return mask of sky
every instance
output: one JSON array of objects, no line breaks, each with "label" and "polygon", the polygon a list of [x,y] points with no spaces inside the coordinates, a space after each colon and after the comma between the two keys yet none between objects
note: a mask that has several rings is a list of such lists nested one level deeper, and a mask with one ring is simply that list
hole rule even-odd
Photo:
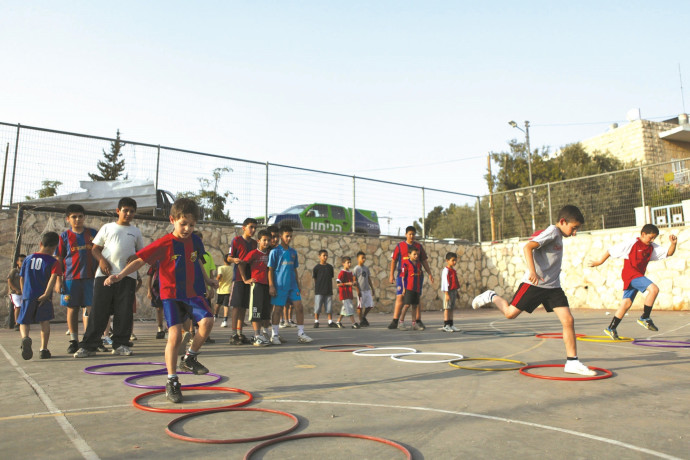
[{"label": "sky", "polygon": [[0,5],[0,95],[0,121],[112,137],[118,128],[126,139],[261,161],[305,167],[471,194],[485,193],[486,154],[506,150],[511,139],[524,140],[524,134],[507,123],[530,121],[531,146],[557,148],[605,132],[613,121],[624,125],[628,110],[639,107],[643,118],[661,120],[684,112],[679,71],[690,88],[690,55],[683,37],[690,15],[677,1],[489,2],[439,1],[112,1],[5,1]]}]

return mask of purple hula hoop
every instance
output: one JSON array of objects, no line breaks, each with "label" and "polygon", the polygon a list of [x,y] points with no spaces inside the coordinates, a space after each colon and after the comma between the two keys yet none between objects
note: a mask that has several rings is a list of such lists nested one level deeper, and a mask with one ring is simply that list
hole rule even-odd
[{"label": "purple hula hoop", "polygon": [[[127,375],[150,374],[156,374],[167,373],[167,371],[165,363],[157,362],[124,362],[120,363],[114,363],[102,364],[86,367],[83,371],[88,374],[101,375]],[[141,372],[142,371],[125,371],[105,372],[95,370],[107,367],[120,366],[135,366],[138,365],[158,365],[163,366],[163,368],[154,370]]]},{"label": "purple hula hoop", "polygon": [[[642,339],[640,340],[634,340],[632,343],[635,345],[651,347],[681,348],[690,348],[690,342],[682,341],[660,340],[654,340]],[[660,344],[656,343],[666,343],[666,345]],[[672,345],[674,344],[683,344],[681,345]]]},{"label": "purple hula hoop", "polygon": [[[136,388],[147,389],[163,389],[166,387],[163,385],[143,385],[132,383],[131,382],[139,378],[162,375],[163,374],[147,373],[142,373],[140,374],[132,375],[124,379],[124,383],[128,386]],[[222,380],[222,376],[214,373],[207,373],[206,375],[215,377],[214,379],[207,382],[197,383],[193,384],[181,385],[181,388],[197,387],[202,386],[210,386],[220,382]],[[191,375],[194,373],[188,372],[178,372],[178,375]]]}]

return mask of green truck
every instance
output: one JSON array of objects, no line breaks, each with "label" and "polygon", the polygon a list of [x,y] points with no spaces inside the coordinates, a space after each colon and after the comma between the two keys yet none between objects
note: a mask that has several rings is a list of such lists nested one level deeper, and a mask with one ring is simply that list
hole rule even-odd
[{"label": "green truck", "polygon": [[[346,233],[352,232],[352,209],[341,206],[319,203],[292,206],[283,212],[269,216],[268,225],[278,225],[287,224],[296,229],[302,229],[325,232]],[[380,235],[380,228],[377,213],[373,211],[355,209],[355,232],[375,236]]]}]

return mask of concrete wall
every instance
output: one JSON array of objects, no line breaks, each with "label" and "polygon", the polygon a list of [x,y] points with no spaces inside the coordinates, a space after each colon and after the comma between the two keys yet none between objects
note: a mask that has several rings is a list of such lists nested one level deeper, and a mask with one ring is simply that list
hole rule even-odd
[{"label": "concrete wall", "polygon": [[[459,255],[456,268],[460,279],[460,297],[459,308],[470,308],[472,297],[488,287],[510,299],[523,274],[525,269],[522,250],[525,241],[514,239],[502,243],[474,245],[456,245],[439,242],[423,242],[435,279],[432,287],[426,280],[421,302],[426,310],[439,310],[442,304],[439,279],[446,252],[455,252]],[[572,306],[577,308],[612,309],[620,302],[622,287],[620,276],[622,260],[611,259],[598,268],[587,268],[588,260],[599,257],[609,246],[640,233],[636,227],[610,230],[603,230],[566,239],[562,283]],[[302,294],[307,313],[313,311],[313,285],[310,272],[318,261],[318,251],[323,248],[329,250],[329,262],[339,271],[341,256],[348,255],[354,258],[359,250],[366,252],[377,297],[376,306],[379,311],[390,312],[394,304],[395,289],[388,281],[390,259],[394,246],[402,240],[395,238],[296,233],[292,243],[300,257],[299,274],[303,290]],[[690,310],[690,282],[687,277],[690,252],[690,227],[677,227],[672,230],[679,238],[678,250],[672,258],[649,264],[648,275],[662,289],[655,308],[669,310]],[[22,241],[33,248],[43,232],[51,230],[60,232],[65,229],[64,220],[59,213],[31,213],[25,214]],[[241,228],[199,225],[198,229],[203,232],[205,245],[217,263],[221,263],[233,237],[241,233]],[[7,274],[11,268],[14,245],[16,212],[2,211],[0,215],[0,273]],[[139,221],[135,222],[142,232],[146,243],[162,236],[172,229],[168,222]],[[145,296],[146,292],[143,288],[138,293],[139,306],[136,317],[150,319],[156,317]],[[111,219],[89,217],[87,225],[97,228]],[[56,320],[64,320],[64,309],[56,305]],[[661,245],[667,245],[669,231],[662,228]],[[0,291],[7,299],[7,286],[5,281],[0,287]],[[642,300],[639,295],[633,308],[642,308]],[[0,308],[0,318],[5,319],[7,308]],[[339,311],[340,303],[337,299],[334,304]]]}]

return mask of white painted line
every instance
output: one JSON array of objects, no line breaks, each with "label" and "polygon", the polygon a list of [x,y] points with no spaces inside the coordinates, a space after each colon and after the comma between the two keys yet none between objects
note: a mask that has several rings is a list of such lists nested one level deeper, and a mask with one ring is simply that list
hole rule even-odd
[{"label": "white painted line", "polygon": [[487,415],[458,411],[453,411],[423,407],[377,404],[347,402],[337,401],[319,401],[297,400],[282,400],[265,400],[262,402],[296,403],[305,404],[320,404],[371,407],[375,407],[433,412],[472,417],[521,425],[553,431],[576,436],[609,444],[664,459],[669,460],[684,460],[681,458],[677,457],[612,439],[590,434],[562,428],[507,418]]},{"label": "white painted line", "polygon": [[50,412],[52,414],[58,414],[55,418],[58,424],[62,429],[78,451],[86,460],[100,460],[98,456],[95,452],[79,434],[47,394],[34,379],[25,372],[0,343],[0,349],[10,363],[22,377],[33,389],[39,398]]}]

